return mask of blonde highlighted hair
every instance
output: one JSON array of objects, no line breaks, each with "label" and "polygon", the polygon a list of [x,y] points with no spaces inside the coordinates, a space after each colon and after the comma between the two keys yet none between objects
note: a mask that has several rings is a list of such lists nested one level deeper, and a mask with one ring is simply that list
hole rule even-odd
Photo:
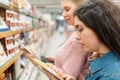
[{"label": "blonde highlighted hair", "polygon": [[70,1],[75,4],[78,5],[79,5],[83,4],[87,1],[89,0],[67,0]]}]

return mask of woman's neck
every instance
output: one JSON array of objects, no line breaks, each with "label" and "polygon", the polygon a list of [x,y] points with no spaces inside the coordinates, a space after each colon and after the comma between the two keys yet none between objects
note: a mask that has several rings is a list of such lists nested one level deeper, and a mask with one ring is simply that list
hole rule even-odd
[{"label": "woman's neck", "polygon": [[91,56],[90,57],[91,60],[94,60],[104,55],[110,51],[110,49],[104,45],[99,45],[102,47],[99,47],[99,49],[97,51],[93,52]]},{"label": "woman's neck", "polygon": [[110,50],[108,47],[103,44],[101,44],[96,52],[100,55],[103,55],[109,52]]}]

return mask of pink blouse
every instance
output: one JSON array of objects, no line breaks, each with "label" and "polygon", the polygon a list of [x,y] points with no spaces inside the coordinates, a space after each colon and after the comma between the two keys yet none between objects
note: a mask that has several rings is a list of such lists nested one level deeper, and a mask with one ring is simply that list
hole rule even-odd
[{"label": "pink blouse", "polygon": [[55,65],[58,69],[58,73],[59,72],[63,74],[66,73],[64,74],[68,74],[72,76],[73,76],[78,80],[78,77],[80,80],[84,80],[84,78],[87,72],[88,72],[87,59],[88,55],[87,57],[88,54],[87,54],[83,51],[79,42],[78,41],[77,39],[76,41],[76,33],[74,32],[70,37],[63,45],[58,48],[56,52]]}]

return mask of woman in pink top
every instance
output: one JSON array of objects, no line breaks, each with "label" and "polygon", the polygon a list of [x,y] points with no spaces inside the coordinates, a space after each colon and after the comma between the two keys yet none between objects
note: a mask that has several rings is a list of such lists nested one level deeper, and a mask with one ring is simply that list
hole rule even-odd
[{"label": "woman in pink top", "polygon": [[[78,40],[76,39],[76,35],[74,31],[72,34],[66,42],[61,46],[60,46],[56,52],[56,56],[54,60],[54,63],[56,67],[58,72],[62,74],[68,74],[75,77],[76,79],[77,80],[84,80],[84,76],[85,76],[88,70],[87,64],[87,60],[88,56],[83,50],[81,47],[81,45],[80,45]],[[61,6],[63,14],[62,14],[65,20],[68,24],[73,26],[74,24],[74,18],[73,13],[77,5],[82,3],[86,0],[62,0]],[[53,78],[50,78],[50,74],[47,74],[50,79],[53,80]]]}]

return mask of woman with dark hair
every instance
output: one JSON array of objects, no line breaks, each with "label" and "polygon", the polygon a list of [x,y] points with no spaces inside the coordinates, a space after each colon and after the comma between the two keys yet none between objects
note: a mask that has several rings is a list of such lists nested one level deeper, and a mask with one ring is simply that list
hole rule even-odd
[{"label": "woman with dark hair", "polygon": [[[98,54],[98,56],[97,58],[90,61],[89,60],[89,65],[90,71],[88,75],[86,76],[86,80],[120,80],[120,43],[120,8],[111,1],[105,0],[89,0],[88,2],[81,6],[76,10],[74,14],[75,18],[75,23],[77,34],[79,35],[78,39],[84,50],[85,51],[89,53],[90,52],[94,52],[95,50]],[[69,76],[64,76],[66,80],[75,80],[73,77]]]}]

